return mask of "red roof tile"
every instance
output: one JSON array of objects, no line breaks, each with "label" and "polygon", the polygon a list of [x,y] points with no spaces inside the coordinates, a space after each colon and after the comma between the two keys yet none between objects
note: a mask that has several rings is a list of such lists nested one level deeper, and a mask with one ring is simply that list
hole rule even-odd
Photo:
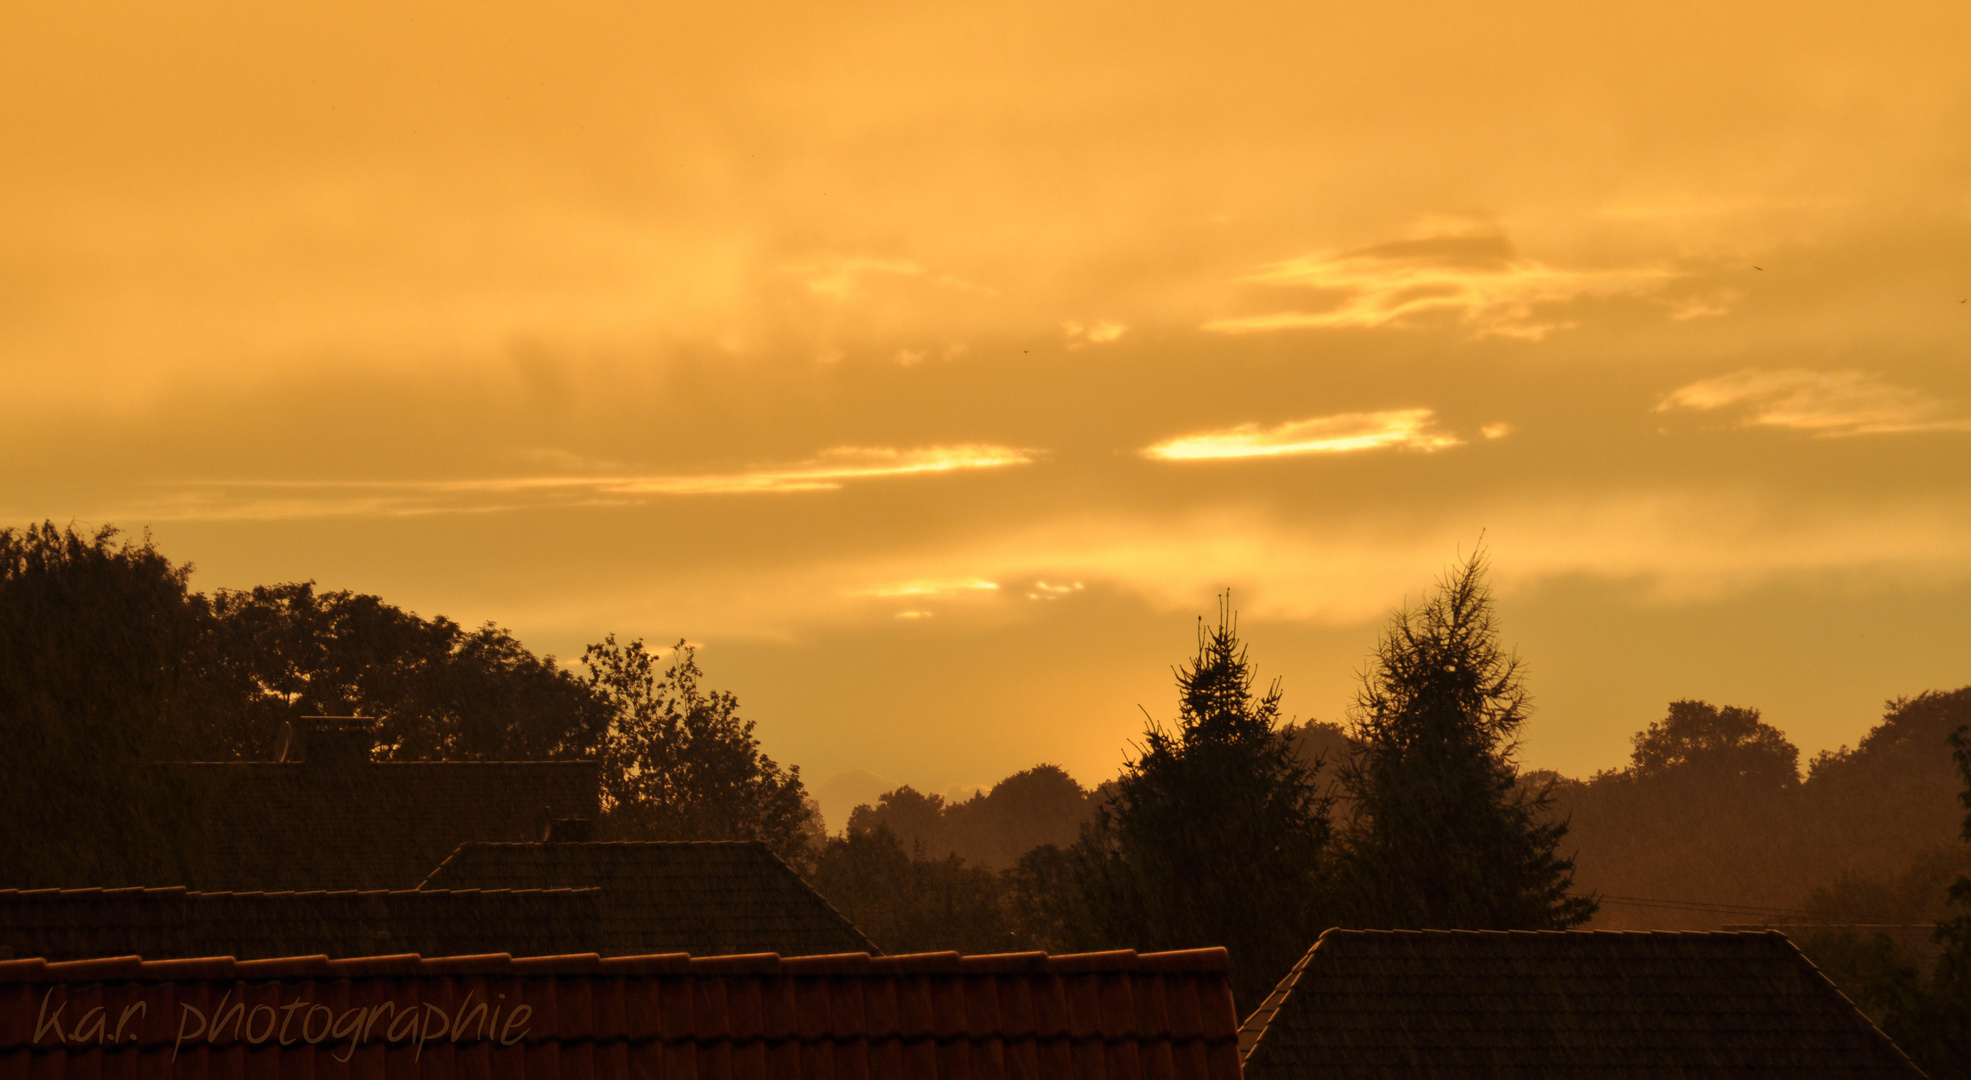
[{"label": "red roof tile", "polygon": [[866,954],[808,958],[566,955],[514,959],[502,954],[424,959],[414,955],[343,960],[299,956],[247,963],[223,959],[143,961],[136,956],[58,963],[35,960],[0,962],[0,1079],[171,1075],[252,1080],[305,1076],[496,1080],[627,1080],[631,1077],[790,1078],[1018,1077],[1027,1080],[1238,1080],[1239,1057],[1224,951],[1155,954],[870,957]]}]

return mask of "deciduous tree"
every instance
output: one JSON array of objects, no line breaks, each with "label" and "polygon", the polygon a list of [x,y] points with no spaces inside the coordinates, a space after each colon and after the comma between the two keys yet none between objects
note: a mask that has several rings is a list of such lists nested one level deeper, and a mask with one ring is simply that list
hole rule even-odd
[{"label": "deciduous tree", "polygon": [[149,540],[121,540],[113,527],[86,533],[48,524],[0,531],[0,823],[0,887],[177,885],[193,878],[197,863],[197,792],[176,791],[145,762],[200,750],[212,706],[227,695],[211,682],[209,609],[186,585],[191,567],[171,564]]},{"label": "deciduous tree", "polygon": [[737,697],[728,692],[702,690],[694,649],[681,640],[665,664],[639,640],[619,645],[613,634],[584,651],[589,686],[606,702],[612,713],[602,756],[605,829],[614,838],[662,840],[761,840],[790,862],[805,866],[819,840],[818,812],[803,788],[798,767],[781,767],[763,752],[751,721],[739,717]]}]

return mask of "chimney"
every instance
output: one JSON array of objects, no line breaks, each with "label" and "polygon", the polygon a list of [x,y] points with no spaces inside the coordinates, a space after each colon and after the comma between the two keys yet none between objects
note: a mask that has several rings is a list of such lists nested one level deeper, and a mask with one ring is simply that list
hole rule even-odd
[{"label": "chimney", "polygon": [[[301,743],[302,763],[315,768],[339,768],[368,763],[375,746],[375,718],[353,717],[302,717],[307,732]],[[291,760],[295,755],[290,751],[287,757]]]},{"label": "chimney", "polygon": [[543,835],[543,843],[583,843],[594,842],[596,832],[594,819],[586,818],[558,818],[552,820]]}]

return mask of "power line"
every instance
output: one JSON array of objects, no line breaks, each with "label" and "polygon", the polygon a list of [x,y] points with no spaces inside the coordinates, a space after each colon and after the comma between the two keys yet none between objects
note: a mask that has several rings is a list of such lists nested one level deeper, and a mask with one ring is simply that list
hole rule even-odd
[{"label": "power line", "polygon": [[1654,898],[1602,895],[1598,899],[1603,903],[1621,906],[1745,916],[1766,916],[1793,919],[1819,919],[1838,918],[1861,924],[1894,925],[1903,923],[1898,919],[1883,919],[1846,913],[1815,912],[1802,909],[1714,903]]}]

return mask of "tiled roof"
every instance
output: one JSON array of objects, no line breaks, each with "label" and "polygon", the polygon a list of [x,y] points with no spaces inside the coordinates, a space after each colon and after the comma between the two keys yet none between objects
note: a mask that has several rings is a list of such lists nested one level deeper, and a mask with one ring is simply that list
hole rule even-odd
[{"label": "tiled roof", "polygon": [[199,881],[182,883],[213,891],[411,889],[462,841],[513,841],[538,839],[551,818],[595,817],[599,787],[597,764],[589,761],[520,762],[314,763],[302,762],[176,763],[165,765],[180,782],[210,794],[209,869]]},{"label": "tiled roof", "polygon": [[381,952],[414,951],[438,955],[496,952],[539,954],[594,950],[604,934],[600,890],[393,891],[268,893],[198,893],[179,888],[0,891],[0,957],[38,957],[59,961],[135,953],[159,959],[224,955],[244,960],[298,955],[365,956]]},{"label": "tiled roof", "polygon": [[1222,949],[1159,954],[834,956],[785,959],[773,955],[695,959],[679,955],[605,959],[598,956],[418,958],[142,961],[133,956],[54,965],[39,961],[0,962],[0,1077],[163,1075],[258,1080],[295,1076],[461,1078],[728,1078],[736,1080],[935,1078],[1063,1080],[1239,1080],[1238,1038]]},{"label": "tiled roof", "polygon": [[1328,930],[1244,1024],[1240,1038],[1246,1080],[1381,1078],[1683,1077],[1918,1078],[1923,1074],[1779,933],[1684,933],[1383,931]]},{"label": "tiled roof", "polygon": [[625,954],[684,951],[698,956],[770,952],[788,956],[878,951],[873,943],[763,844],[755,842],[474,843],[461,844],[419,888],[473,889],[603,888],[606,944],[601,951]]}]

